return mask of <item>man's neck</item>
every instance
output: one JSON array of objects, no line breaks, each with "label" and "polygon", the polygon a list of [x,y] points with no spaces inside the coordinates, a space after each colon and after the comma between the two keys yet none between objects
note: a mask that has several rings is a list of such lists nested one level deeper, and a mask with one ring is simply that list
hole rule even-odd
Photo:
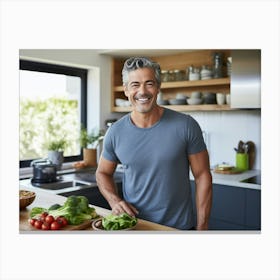
[{"label": "man's neck", "polygon": [[158,122],[162,115],[164,110],[164,108],[157,106],[155,107],[154,107],[152,111],[145,113],[138,112],[136,111],[132,111],[131,116],[131,120],[135,126],[142,128],[147,128],[152,126],[157,122]]}]

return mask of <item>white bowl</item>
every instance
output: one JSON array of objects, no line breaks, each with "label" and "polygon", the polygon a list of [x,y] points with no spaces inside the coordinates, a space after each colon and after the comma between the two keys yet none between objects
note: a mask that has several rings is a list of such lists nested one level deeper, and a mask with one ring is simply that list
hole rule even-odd
[{"label": "white bowl", "polygon": [[202,99],[200,98],[188,98],[187,101],[188,104],[191,105],[197,105],[202,103]]},{"label": "white bowl", "polygon": [[126,107],[130,106],[130,101],[125,99],[117,98],[116,97],[115,102],[116,106],[122,107]]},{"label": "white bowl", "polygon": [[169,101],[170,105],[182,105],[186,104],[186,99],[170,99]]},{"label": "white bowl", "polygon": [[191,92],[191,98],[197,98],[197,99],[201,98],[201,92],[195,91],[193,92]]},{"label": "white bowl", "polygon": [[186,97],[185,94],[181,93],[177,93],[176,95],[176,99],[184,99],[185,101]]}]

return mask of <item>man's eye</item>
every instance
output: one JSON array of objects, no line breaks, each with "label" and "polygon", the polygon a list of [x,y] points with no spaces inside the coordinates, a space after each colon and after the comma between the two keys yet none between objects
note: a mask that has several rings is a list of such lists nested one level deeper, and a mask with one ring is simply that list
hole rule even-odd
[{"label": "man's eye", "polygon": [[137,84],[131,84],[131,86],[130,84],[131,88],[136,88],[140,86]]},{"label": "man's eye", "polygon": [[151,87],[154,86],[154,82],[149,82],[148,81],[147,86]]}]

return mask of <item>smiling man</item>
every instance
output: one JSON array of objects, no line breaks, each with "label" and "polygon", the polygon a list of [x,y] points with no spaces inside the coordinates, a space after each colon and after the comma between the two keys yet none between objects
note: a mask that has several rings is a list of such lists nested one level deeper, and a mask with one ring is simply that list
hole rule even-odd
[{"label": "smiling man", "polygon": [[[99,189],[110,205],[114,214],[126,213],[150,221],[184,230],[192,229],[203,230],[208,229],[208,221],[210,214],[212,198],[212,179],[210,171],[208,154],[199,125],[191,116],[177,112],[158,106],[156,101],[161,85],[160,76],[161,72],[159,64],[144,57],[132,57],[125,61],[122,73],[124,91],[132,106],[132,111],[113,124],[106,133],[103,150],[96,173],[97,182]],[[123,179],[123,199],[119,197],[114,183],[113,176],[118,163],[123,165],[124,172]],[[190,167],[194,176],[196,185],[196,195],[197,221],[195,225],[189,175]]]}]

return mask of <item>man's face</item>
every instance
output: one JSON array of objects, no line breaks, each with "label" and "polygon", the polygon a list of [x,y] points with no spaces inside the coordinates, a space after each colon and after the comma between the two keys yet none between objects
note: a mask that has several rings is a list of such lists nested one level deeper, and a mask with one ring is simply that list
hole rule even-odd
[{"label": "man's face", "polygon": [[144,113],[150,112],[156,104],[157,96],[159,92],[159,88],[156,81],[154,71],[149,68],[141,68],[136,70],[129,73],[129,80],[127,84],[124,88],[125,90],[125,94],[128,98],[132,105],[132,106],[137,112]]}]

